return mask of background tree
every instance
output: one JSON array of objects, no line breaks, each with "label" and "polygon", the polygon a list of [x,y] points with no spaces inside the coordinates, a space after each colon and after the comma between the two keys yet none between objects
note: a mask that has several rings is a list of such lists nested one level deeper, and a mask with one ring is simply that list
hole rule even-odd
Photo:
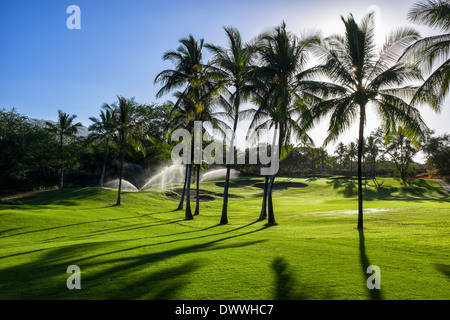
[{"label": "background tree", "polygon": [[410,166],[413,162],[413,157],[418,151],[420,147],[420,142],[416,140],[410,139],[407,137],[407,133],[404,131],[402,127],[399,127],[395,133],[386,134],[384,142],[385,143],[385,147],[384,151],[389,155],[395,166],[402,180],[406,182],[407,174],[411,168]]},{"label": "background tree", "polygon": [[446,133],[442,135],[438,136],[430,136],[427,140],[423,147],[423,150],[427,157],[426,161],[427,165],[434,169],[439,171],[439,173],[444,174],[448,174],[450,171],[450,135]]},{"label": "background tree", "polygon": [[133,100],[124,98],[123,96],[118,96],[118,103],[111,106],[107,104],[104,105],[106,109],[110,111],[113,116],[114,132],[119,145],[120,151],[119,183],[118,188],[118,195],[116,205],[121,205],[121,194],[123,174],[123,169],[125,154],[129,149],[140,151],[145,155],[145,150],[143,147],[142,142],[145,137],[142,131],[143,125],[138,110],[137,105]]},{"label": "background tree", "polygon": [[63,110],[58,110],[58,122],[54,123],[47,121],[46,124],[48,130],[57,136],[59,142],[60,156],[60,178],[59,189],[63,189],[64,179],[64,165],[65,161],[64,146],[64,139],[68,140],[75,137],[76,133],[78,132],[78,128],[82,126],[80,122],[74,124],[73,121],[78,116],[68,114],[62,111]]},{"label": "background tree", "polygon": [[44,125],[17,113],[15,109],[7,110],[0,108],[0,190],[7,188],[9,190],[19,189],[22,190],[29,190],[33,187],[47,187],[52,186],[57,175],[59,163],[58,144],[52,133],[47,130]]},{"label": "background tree", "polygon": [[114,118],[113,109],[105,107],[105,110],[101,110],[100,115],[100,119],[93,117],[88,118],[93,122],[89,127],[90,134],[89,135],[89,141],[95,141],[99,143],[104,143],[105,147],[104,157],[102,169],[99,184],[100,187],[103,187],[106,168],[107,159],[108,155],[109,143],[113,138],[115,133],[114,128]]},{"label": "background tree", "polygon": [[376,169],[377,158],[380,152],[380,148],[382,143],[382,141],[379,136],[375,133],[371,133],[366,139],[365,149],[367,153],[367,159],[370,165],[370,174],[372,175],[375,173]]},{"label": "background tree", "polygon": [[345,157],[347,152],[347,148],[342,141],[338,143],[334,152],[337,156],[337,160],[339,164],[340,169],[342,170],[344,162]]},{"label": "background tree", "polygon": [[353,142],[350,142],[346,149],[347,151],[347,158],[350,164],[350,174],[352,174],[353,167],[353,163],[358,154],[358,150],[357,143]]}]

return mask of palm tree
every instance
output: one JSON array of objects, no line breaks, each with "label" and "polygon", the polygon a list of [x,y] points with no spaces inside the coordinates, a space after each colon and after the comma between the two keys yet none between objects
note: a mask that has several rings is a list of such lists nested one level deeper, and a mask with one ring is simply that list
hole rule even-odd
[{"label": "palm tree", "polygon": [[[163,71],[157,75],[154,82],[164,84],[155,96],[160,97],[165,94],[181,87],[184,89],[178,95],[178,102],[188,102],[190,98],[195,105],[194,99],[200,96],[198,93],[194,92],[202,82],[203,73],[205,67],[202,60],[202,51],[204,40],[197,41],[191,34],[188,38],[184,38],[179,41],[181,44],[176,51],[171,50],[163,54],[163,59],[172,61],[175,65],[175,69],[168,69]],[[190,189],[192,170],[192,162],[187,165],[186,198],[186,205],[185,218],[192,221],[193,217],[190,205]],[[192,140],[192,151],[194,144]]]},{"label": "palm tree", "polygon": [[120,150],[120,162],[119,177],[118,196],[116,205],[121,205],[121,191],[123,175],[123,166],[125,154],[130,147],[141,152],[145,155],[145,150],[142,146],[142,142],[145,137],[142,131],[143,124],[140,121],[137,105],[133,100],[127,99],[122,96],[118,96],[118,103],[111,106],[107,104],[103,106],[113,114],[113,120],[114,132],[119,144]]},{"label": "palm tree", "polygon": [[336,155],[337,153],[337,157],[339,164],[341,171],[343,167],[343,161],[345,156],[347,152],[347,148],[342,141],[340,142],[339,142],[334,152]]},{"label": "palm tree", "polygon": [[88,118],[93,122],[88,128],[90,132],[89,136],[89,140],[92,141],[105,142],[105,149],[103,165],[101,174],[99,182],[99,186],[103,187],[104,180],[106,169],[107,157],[108,155],[109,143],[114,136],[114,119],[113,110],[109,109],[104,106],[105,110],[101,110],[100,115],[100,119],[93,117]]},{"label": "palm tree", "polygon": [[417,91],[413,99],[412,103],[427,103],[438,113],[441,109],[443,101],[449,90],[450,76],[450,3],[448,0],[423,0],[415,3],[410,9],[408,13],[408,17],[409,21],[438,29],[443,32],[443,34],[427,37],[419,40],[410,46],[404,56],[418,58],[419,63],[429,75]]},{"label": "palm tree", "polygon": [[376,134],[370,134],[368,138],[367,136],[366,143],[366,149],[370,157],[371,169],[370,168],[371,175],[375,173],[377,157],[379,153],[379,149],[380,141]]},{"label": "palm tree", "polygon": [[398,61],[404,50],[419,37],[418,33],[410,28],[399,29],[390,34],[380,52],[376,50],[374,35],[374,16],[373,12],[366,15],[358,25],[351,14],[347,19],[341,17],[346,29],[345,36],[337,35],[331,36],[324,40],[322,45],[316,47],[317,57],[321,60],[322,64],[311,69],[310,75],[317,78],[311,83],[305,82],[304,90],[323,96],[324,100],[315,106],[313,113],[318,117],[331,114],[330,123],[325,144],[337,139],[340,133],[348,129],[355,120],[359,120],[358,153],[357,157],[358,167],[358,228],[363,228],[362,160],[364,141],[364,131],[367,107],[372,107],[381,118],[383,127],[390,132],[395,131],[397,123],[402,123],[407,131],[414,135],[420,135],[425,125],[420,116],[419,111],[408,103],[419,87],[410,85],[410,81],[422,80],[420,71],[417,67]]},{"label": "palm tree", "polygon": [[[277,152],[273,148],[281,148],[277,161],[289,152],[290,138],[306,141],[310,139],[305,132],[312,126],[308,111],[309,100],[298,88],[298,79],[302,79],[304,68],[308,61],[308,50],[313,43],[317,43],[318,37],[313,35],[300,39],[287,32],[284,21],[281,26],[276,28],[273,32],[264,33],[258,38],[257,49],[260,66],[254,70],[254,100],[259,108],[254,112],[252,121],[249,128],[256,131],[263,128],[275,129],[277,140],[272,146],[271,153]],[[275,224],[272,199],[272,191],[275,178],[275,174],[271,174],[267,187],[268,207],[268,224]],[[265,199],[263,199],[262,214],[265,210]]]},{"label": "palm tree", "polygon": [[55,134],[59,137],[59,144],[61,156],[61,161],[60,178],[59,189],[63,189],[64,175],[64,166],[65,162],[64,155],[64,147],[63,149],[64,142],[64,138],[71,138],[75,137],[76,133],[78,132],[78,128],[82,126],[80,122],[73,124],[74,119],[78,116],[72,115],[66,113],[61,110],[58,110],[58,122],[56,123],[46,122],[46,125],[49,131]]},{"label": "palm tree", "polygon": [[[163,59],[173,61],[175,65],[175,69],[170,69],[162,71],[155,79],[155,83],[162,83],[163,87],[157,92],[157,97],[178,88],[184,89],[175,93],[177,101],[174,105],[174,114],[178,117],[185,117],[188,128],[192,133],[195,121],[211,121],[215,126],[215,122],[212,109],[212,103],[221,84],[216,73],[212,71],[211,66],[202,62],[202,51],[204,40],[197,41],[191,34],[188,38],[184,38],[180,40],[181,44],[176,51],[168,51],[163,55]],[[190,190],[193,162],[187,165],[186,197],[186,207],[185,218],[189,220],[193,219],[190,203]],[[191,160],[193,160],[194,148],[194,135],[191,135]],[[197,198],[197,209],[198,207],[198,196]]]},{"label": "palm tree", "polygon": [[[225,48],[211,44],[207,44],[206,46],[214,56],[213,64],[217,69],[219,75],[227,88],[234,88],[233,93],[229,92],[229,102],[224,105],[229,106],[228,111],[233,121],[233,128],[230,148],[229,152],[233,152],[234,148],[235,136],[238,123],[241,103],[245,101],[248,96],[250,85],[250,73],[252,69],[251,65],[252,57],[252,50],[243,43],[241,36],[238,30],[232,27],[224,27],[228,41],[228,48]],[[226,175],[221,219],[219,224],[228,224],[228,219],[227,215],[228,201],[229,181],[230,177],[231,163],[226,164]]]}]

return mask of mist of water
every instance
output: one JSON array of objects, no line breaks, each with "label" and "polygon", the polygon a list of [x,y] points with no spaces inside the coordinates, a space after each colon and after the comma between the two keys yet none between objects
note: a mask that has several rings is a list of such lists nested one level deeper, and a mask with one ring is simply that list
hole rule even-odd
[{"label": "mist of water", "polygon": [[[122,191],[130,191],[134,192],[139,191],[133,184],[126,180],[122,179],[122,183],[121,188]],[[109,181],[104,184],[104,187],[114,189],[118,189],[119,185],[119,179],[115,179]]]},{"label": "mist of water", "polygon": [[[200,181],[209,181],[222,180],[226,178],[226,170],[228,169],[224,168],[226,169],[220,169],[214,170],[207,172],[200,177]],[[239,177],[239,171],[232,169],[230,171],[230,178],[231,180],[236,179]]]},{"label": "mist of water", "polygon": [[185,173],[185,165],[171,165],[173,166],[166,167],[161,170],[156,174],[149,178],[140,190],[151,189],[163,189],[170,188],[171,184],[178,183],[184,183]]}]

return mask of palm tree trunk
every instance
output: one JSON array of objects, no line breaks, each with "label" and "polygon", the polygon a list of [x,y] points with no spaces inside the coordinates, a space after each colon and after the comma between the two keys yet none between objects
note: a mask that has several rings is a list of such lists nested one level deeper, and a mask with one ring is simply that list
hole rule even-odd
[{"label": "palm tree trunk", "polygon": [[267,194],[268,186],[269,176],[267,176],[265,177],[264,192],[262,206],[262,207],[260,215],[259,220],[263,220],[267,218],[266,210],[267,204],[266,206]]},{"label": "palm tree trunk", "polygon": [[123,167],[125,150],[124,149],[123,143],[122,141],[121,154],[121,158],[120,167],[119,178],[118,195],[116,205],[120,205],[121,203],[121,189],[123,173]]},{"label": "palm tree trunk", "polygon": [[221,218],[220,223],[222,225],[226,224],[228,223],[227,214],[228,200],[229,182],[230,176],[231,164],[227,164],[226,170],[227,168],[226,175],[224,191],[223,205]]},{"label": "palm tree trunk", "polygon": [[[226,168],[227,169],[226,173],[226,177],[224,191],[222,214],[220,222],[221,226],[228,223],[227,214],[228,202],[229,182],[230,178],[231,164],[229,163]],[[234,143],[238,120],[238,112],[237,114],[236,112],[233,126],[233,130],[231,143],[230,148],[230,153],[233,153],[233,159],[234,157]],[[239,92],[237,92],[237,97],[239,97]]]},{"label": "palm tree trunk", "polygon": [[272,197],[272,191],[275,178],[275,175],[271,175],[268,187],[268,224],[276,224],[276,223],[274,215]]},{"label": "palm tree trunk", "polygon": [[60,176],[60,180],[59,189],[62,190],[63,188],[63,182],[64,178],[63,180],[64,170],[64,160],[62,160],[61,167]]},{"label": "palm tree trunk", "polygon": [[364,143],[364,127],[365,109],[365,105],[360,105],[360,123],[359,128],[358,151],[358,226],[357,224],[358,229],[363,229],[363,200],[362,177],[362,159]]},{"label": "palm tree trunk", "polygon": [[61,132],[60,137],[60,141],[61,159],[61,164],[60,179],[59,188],[60,190],[63,189],[63,183],[64,167],[64,163],[63,146],[63,135]]},{"label": "palm tree trunk", "polygon": [[107,157],[108,153],[109,142],[107,138],[106,143],[105,150],[104,161],[101,175],[99,183],[100,188],[101,187],[103,187],[105,174],[106,170]]},{"label": "palm tree trunk", "polygon": [[196,183],[196,209],[194,215],[199,215],[199,182],[200,168],[200,164],[197,165]]},{"label": "palm tree trunk", "polygon": [[188,164],[187,182],[186,191],[186,204],[185,219],[187,220],[191,220],[194,218],[193,217],[190,204],[190,191],[191,181],[194,153],[194,135],[192,135],[191,142],[191,163]]},{"label": "palm tree trunk", "polygon": [[187,180],[188,168],[188,164],[186,164],[185,175],[184,184],[181,197],[178,208],[175,210],[181,210],[183,209],[183,205],[185,196]]}]

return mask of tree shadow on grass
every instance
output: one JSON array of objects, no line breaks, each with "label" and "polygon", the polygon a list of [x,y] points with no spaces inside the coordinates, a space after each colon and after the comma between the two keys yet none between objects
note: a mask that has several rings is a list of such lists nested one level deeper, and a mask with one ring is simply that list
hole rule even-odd
[{"label": "tree shadow on grass", "polygon": [[272,267],[275,273],[275,279],[276,283],[275,290],[275,300],[304,300],[308,299],[307,293],[300,287],[297,284],[287,262],[285,258],[277,257],[272,261]]},{"label": "tree shadow on grass", "polygon": [[448,278],[450,278],[450,265],[442,264],[436,264],[435,266],[437,270],[443,274]]},{"label": "tree shadow on grass", "polygon": [[[142,254],[161,243],[152,243],[116,249],[123,241],[98,242],[61,246],[56,248],[35,250],[30,257],[38,257],[32,261],[17,265],[13,263],[7,267],[0,267],[0,299],[109,299],[139,299],[144,298],[161,299],[176,298],[179,290],[189,284],[187,276],[207,262],[197,260],[177,263],[180,258],[190,254],[203,252],[245,247],[265,242],[265,240],[228,242],[227,240],[234,239],[266,229],[262,228],[201,243],[173,247]],[[66,281],[69,276],[66,272],[68,265],[76,265],[80,267],[82,290],[70,290],[66,288]],[[168,263],[170,267],[162,267],[156,263]]]},{"label": "tree shadow on grass", "polygon": [[[360,260],[363,276],[366,279],[371,275],[367,274],[367,268],[371,265],[367,255],[366,252],[365,244],[364,231],[363,229],[358,229],[359,235],[359,246]],[[381,289],[369,289],[366,282],[364,282],[364,284],[368,292],[369,296],[371,300],[382,300],[382,294]]]},{"label": "tree shadow on grass", "polygon": [[[275,257],[271,265],[272,268],[275,273],[275,286],[274,299],[279,300],[300,300],[317,299],[317,292],[311,290],[311,285],[307,286],[304,284],[299,283],[298,277],[296,278],[288,263],[285,258],[281,257]],[[330,289],[325,291],[323,299],[331,299],[333,295]],[[317,289],[317,285],[312,288]]]},{"label": "tree shadow on grass", "polygon": [[[101,223],[116,221],[125,221],[129,220],[143,217],[151,215],[149,213],[148,215],[132,216],[117,218],[111,219],[107,219],[91,221],[77,223],[67,224],[59,226],[48,228],[39,229],[19,232],[18,233],[8,234],[3,235],[3,233],[9,233],[9,231],[13,231],[13,229],[8,230],[0,232],[0,238],[4,238],[9,237],[18,236],[35,233],[67,228],[90,224]],[[153,224],[146,227],[164,225],[182,222],[185,219],[170,219],[169,221],[165,221],[159,224]],[[120,226],[116,228],[121,228]],[[51,240],[50,238],[46,240]],[[18,230],[19,228],[15,228]],[[25,228],[20,228],[23,229]]]},{"label": "tree shadow on grass", "polygon": [[[381,200],[396,200],[400,201],[421,200],[444,202],[450,202],[450,197],[444,192],[440,190],[435,190],[439,197],[430,196],[426,194],[429,190],[425,187],[429,186],[425,183],[410,183],[401,188],[384,186],[380,185],[373,187],[367,188],[363,185],[363,197],[364,201]],[[353,179],[349,179],[339,178],[326,182],[334,187],[333,188],[338,190],[338,192],[347,198],[357,197],[358,194],[357,181]]]}]

